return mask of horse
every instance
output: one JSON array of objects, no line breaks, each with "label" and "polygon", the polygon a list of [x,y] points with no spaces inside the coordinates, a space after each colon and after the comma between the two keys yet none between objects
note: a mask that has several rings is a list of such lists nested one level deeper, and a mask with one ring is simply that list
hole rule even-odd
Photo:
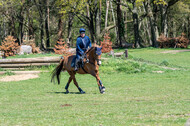
[{"label": "horse", "polygon": [[101,64],[101,53],[102,55],[101,49],[103,48],[96,45],[94,46],[93,46],[85,52],[85,58],[83,60],[83,66],[78,69],[78,71],[75,71],[73,67],[71,65],[72,62],[75,57],[75,55],[67,56],[62,57],[60,61],[60,63],[52,72],[52,77],[51,82],[54,81],[55,76],[57,79],[58,84],[60,84],[60,75],[61,71],[66,71],[68,72],[70,76],[68,81],[65,87],[66,93],[69,93],[69,91],[68,89],[72,79],[75,85],[78,89],[81,94],[83,94],[85,93],[79,86],[76,80],[75,75],[76,73],[81,74],[89,74],[96,78],[100,93],[102,94],[105,93],[105,88],[102,83],[99,76],[99,67]]}]

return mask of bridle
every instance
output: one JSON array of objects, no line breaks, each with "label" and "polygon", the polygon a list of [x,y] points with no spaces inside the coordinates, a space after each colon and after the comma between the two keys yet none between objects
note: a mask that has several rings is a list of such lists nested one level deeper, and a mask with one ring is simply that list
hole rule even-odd
[{"label": "bridle", "polygon": [[83,55],[85,55],[84,58],[86,58],[87,64],[89,62],[91,64],[95,65],[95,64],[89,61],[89,59],[86,54],[91,52],[93,48],[95,48],[95,53],[94,51],[95,55],[94,53],[95,57],[94,60],[97,61],[98,66],[99,65],[101,65],[101,59],[98,59],[98,56],[101,55],[102,52],[101,51],[102,48],[95,47],[92,47],[88,50],[87,50],[85,54]]}]

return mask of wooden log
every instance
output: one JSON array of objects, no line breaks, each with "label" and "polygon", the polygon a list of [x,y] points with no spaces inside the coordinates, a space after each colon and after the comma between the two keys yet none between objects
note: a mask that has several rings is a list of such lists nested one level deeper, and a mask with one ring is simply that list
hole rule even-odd
[{"label": "wooden log", "polygon": [[[14,71],[10,71],[11,73],[18,74],[39,74],[41,72],[43,71]],[[6,73],[8,71],[0,71],[0,75],[2,75]],[[49,71],[44,71],[43,72],[47,72]]]},{"label": "wooden log", "polygon": [[119,53],[114,53],[114,56],[117,57],[121,57],[124,53],[125,52],[121,52]]},{"label": "wooden log", "polygon": [[0,59],[0,64],[11,64],[26,63],[59,63],[60,59],[60,57],[42,57],[38,58],[24,58],[10,59]]},{"label": "wooden log", "polygon": [[0,67],[3,68],[20,68],[25,67],[38,66],[46,66],[53,65],[53,64],[57,65],[60,63],[22,63],[18,64],[0,64]]}]

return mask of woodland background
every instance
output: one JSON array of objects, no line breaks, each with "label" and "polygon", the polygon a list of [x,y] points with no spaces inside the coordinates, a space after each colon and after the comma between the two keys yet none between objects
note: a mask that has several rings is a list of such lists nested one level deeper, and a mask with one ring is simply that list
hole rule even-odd
[{"label": "woodland background", "polygon": [[184,33],[189,40],[190,38],[190,0],[0,0],[0,42],[2,42],[6,36],[10,35],[17,39],[17,42],[21,45],[25,41],[34,40],[37,46],[44,50],[54,46],[59,39],[62,39],[68,43],[71,47],[75,47],[77,35],[79,37],[79,28],[83,27],[87,30],[86,35],[88,35],[93,43],[100,43],[103,39],[104,34],[108,32],[114,47],[120,47],[129,46],[132,42],[136,48],[143,47],[158,47],[158,39],[161,34],[167,37],[176,37]]}]

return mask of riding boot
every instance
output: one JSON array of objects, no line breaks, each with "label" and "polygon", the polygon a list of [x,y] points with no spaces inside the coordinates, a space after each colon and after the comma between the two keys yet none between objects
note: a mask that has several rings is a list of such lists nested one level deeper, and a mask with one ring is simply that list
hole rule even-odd
[{"label": "riding boot", "polygon": [[76,58],[75,66],[74,70],[77,71],[78,71],[79,65],[78,64],[78,60]]}]

